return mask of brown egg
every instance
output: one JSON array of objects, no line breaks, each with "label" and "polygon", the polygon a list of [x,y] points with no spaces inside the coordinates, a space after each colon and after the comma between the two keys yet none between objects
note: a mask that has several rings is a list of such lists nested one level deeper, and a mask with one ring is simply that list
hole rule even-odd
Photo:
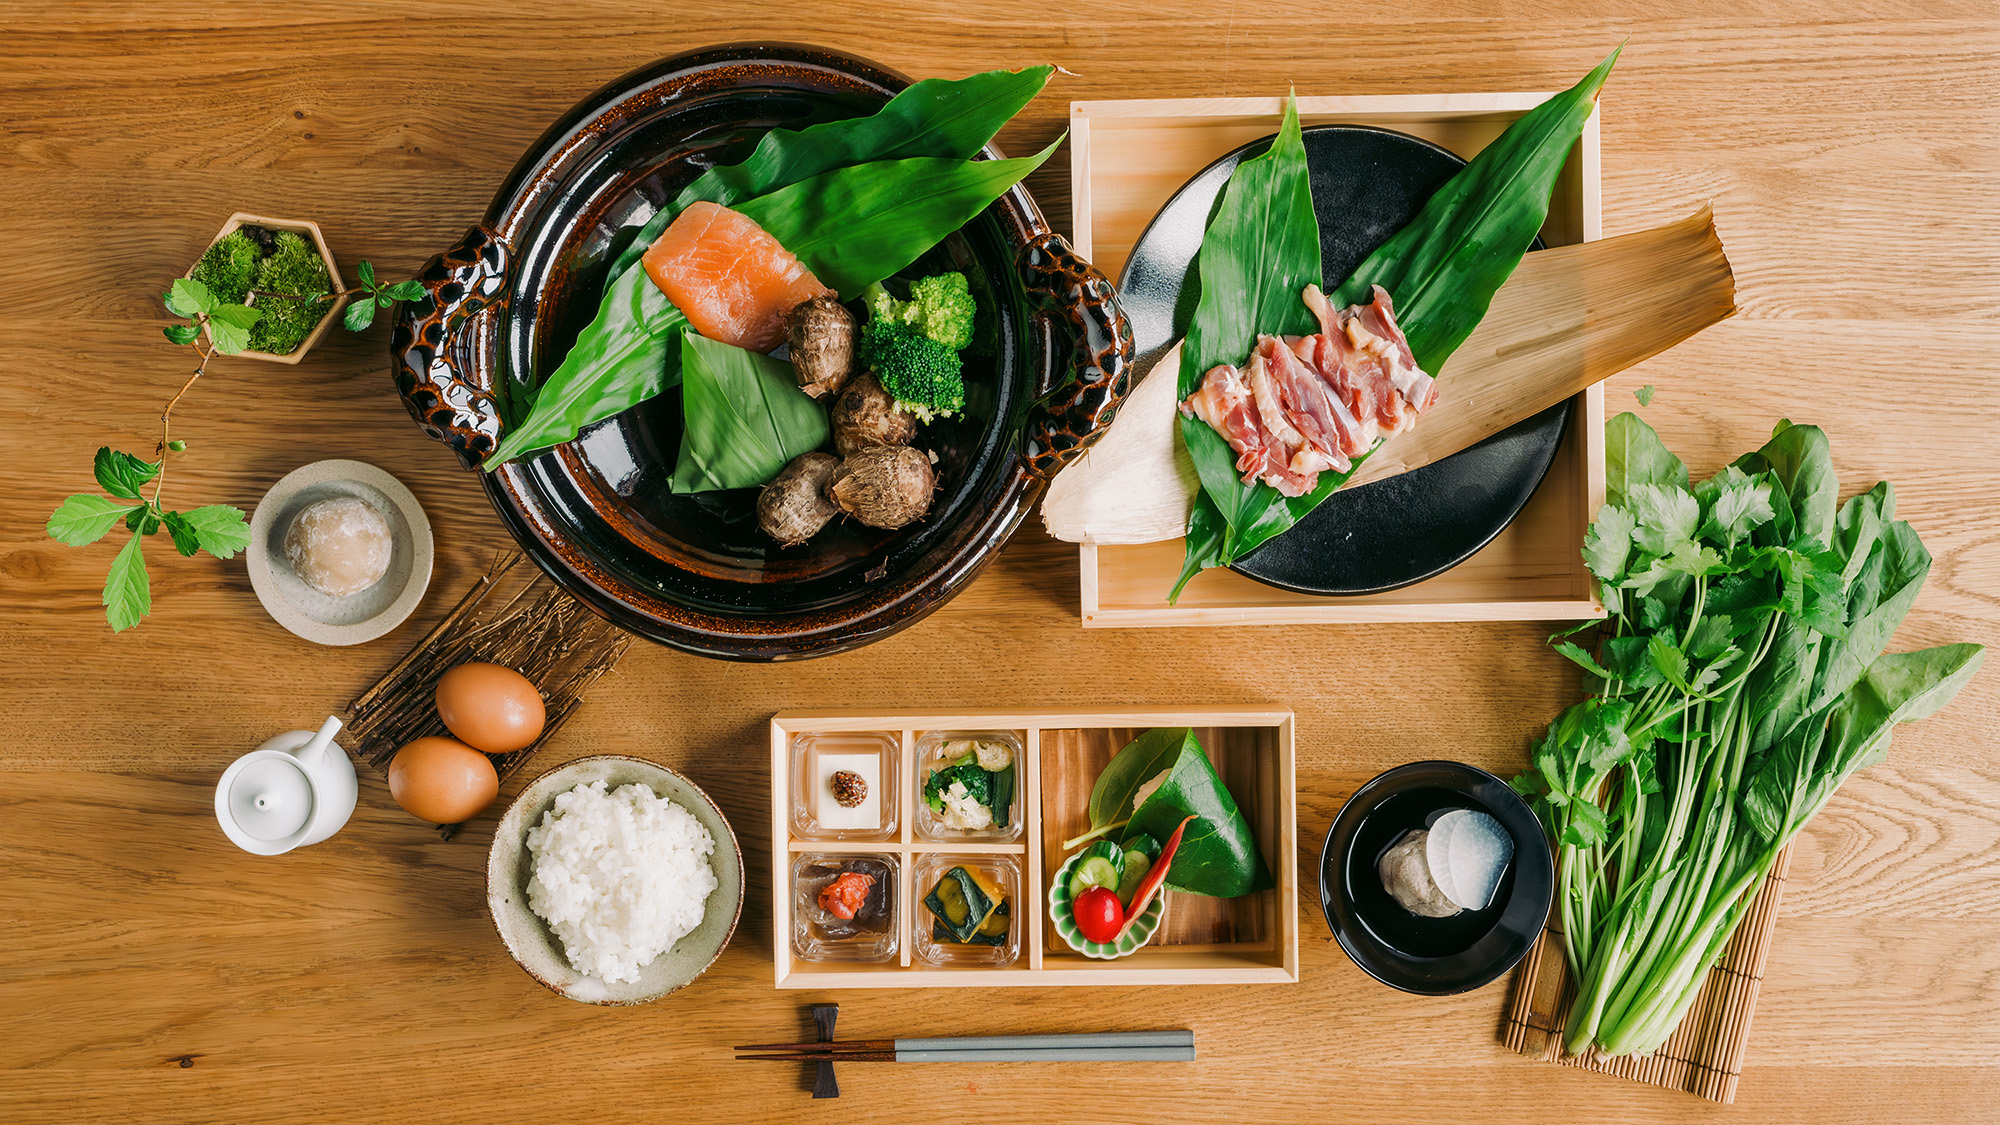
[{"label": "brown egg", "polygon": [[392,760],[388,773],[390,793],[397,804],[412,815],[435,824],[456,824],[469,819],[485,809],[497,796],[499,780],[492,762],[484,754],[453,739],[435,736],[418,738],[399,750]]},{"label": "brown egg", "polygon": [[473,748],[492,754],[508,753],[528,747],[543,732],[546,716],[544,701],[532,682],[515,670],[495,664],[474,662],[455,666],[439,678],[436,688],[436,706],[441,719],[456,737]]}]

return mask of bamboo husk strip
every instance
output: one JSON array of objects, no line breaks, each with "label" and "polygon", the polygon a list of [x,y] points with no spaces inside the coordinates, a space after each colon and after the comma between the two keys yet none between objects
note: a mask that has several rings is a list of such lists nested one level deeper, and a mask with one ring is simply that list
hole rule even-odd
[{"label": "bamboo husk strip", "polygon": [[[1735,312],[1733,275],[1707,206],[1682,221],[1635,233],[1528,254],[1496,296],[1480,325],[1439,373],[1439,400],[1410,431],[1385,441],[1344,488],[1411,471],[1458,452],[1676,344]],[[1180,352],[1176,346],[1138,384],[1101,442],[1053,481],[1042,508],[1049,534],[1068,542],[1132,545],[1181,537],[1199,483],[1178,435],[1176,395]]]},{"label": "bamboo husk strip", "polygon": [[1517,973],[1500,1035],[1507,1048],[1540,1061],[1553,1062],[1690,1093],[1723,1104],[1734,1102],[1752,1021],[1791,858],[1789,846],[1780,855],[1682,1023],[1652,1056],[1607,1058],[1593,1051],[1582,1057],[1565,1054],[1562,1039],[1576,988],[1565,957],[1561,925],[1552,919],[1532,947]]},{"label": "bamboo husk strip", "polygon": [[[490,756],[503,782],[553,737],[573,715],[589,686],[615,665],[631,643],[631,636],[583,607],[517,553],[496,561],[446,617],[377,681],[350,703],[347,730],[357,741],[356,756],[382,770],[400,748],[418,737],[450,734],[434,710],[435,681],[452,666],[469,661],[485,661],[513,667],[537,685],[545,701],[547,717],[542,735],[524,750]],[[460,825],[440,826],[443,837],[450,840]]]}]

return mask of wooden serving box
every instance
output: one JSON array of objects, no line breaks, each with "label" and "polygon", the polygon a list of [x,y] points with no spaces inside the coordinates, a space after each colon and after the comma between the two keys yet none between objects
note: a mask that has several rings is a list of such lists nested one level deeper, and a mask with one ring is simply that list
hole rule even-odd
[{"label": "wooden serving box", "polygon": [[[1295,983],[1298,979],[1297,848],[1293,717],[1290,712],[1225,708],[1178,709],[856,713],[833,711],[786,711],[771,719],[773,778],[773,924],[776,986],[789,989],[916,987]],[[1124,959],[1097,962],[1072,951],[1055,931],[1047,910],[1048,882],[1066,858],[1060,843],[1088,829],[1087,803],[1096,778],[1111,757],[1141,733],[1154,727],[1191,727],[1250,823],[1277,885],[1273,889],[1229,901],[1170,891],[1164,926],[1149,944]],[[1016,842],[944,842],[923,839],[915,827],[921,785],[916,746],[926,732],[1007,731],[1019,738],[1022,833]],[[900,937],[897,956],[881,964],[803,960],[793,948],[794,910],[793,860],[802,852],[899,856],[896,921]],[[925,855],[1010,856],[1020,867],[1021,883],[1011,910],[1022,941],[1018,958],[1006,967],[932,967],[914,955],[916,929],[929,923],[913,870]],[[860,732],[887,734],[900,746],[896,763],[897,832],[877,841],[802,839],[793,831],[794,738]]]},{"label": "wooden serving box", "polygon": [[[1182,565],[1184,541],[1081,547],[1081,614],[1085,628],[1161,626],[1495,620],[1568,620],[1604,615],[1580,556],[1583,533],[1604,499],[1604,399],[1600,385],[1576,397],[1569,431],[1542,485],[1510,526],[1467,561],[1427,581],[1380,594],[1328,598],[1282,590],[1220,568],[1192,579],[1175,606],[1165,601]],[[1282,97],[1092,101],[1071,103],[1072,200],[1075,248],[1109,276],[1118,278],[1137,239],[1160,208],[1187,179],[1239,146],[1274,133],[1284,110]],[[1362,124],[1414,134],[1469,158],[1550,94],[1491,93],[1299,98],[1302,124]],[[1600,238],[1600,149],[1598,117],[1593,114],[1561,174],[1542,235],[1548,246],[1566,245]]]}]

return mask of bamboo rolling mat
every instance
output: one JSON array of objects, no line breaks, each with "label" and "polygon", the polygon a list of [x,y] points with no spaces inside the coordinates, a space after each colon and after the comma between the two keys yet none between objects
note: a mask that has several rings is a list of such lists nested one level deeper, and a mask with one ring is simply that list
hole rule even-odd
[{"label": "bamboo rolling mat", "polygon": [[1683,1091],[1726,1105],[1734,1101],[1751,1023],[1791,859],[1789,846],[1780,854],[1764,884],[1683,1021],[1655,1054],[1645,1057],[1570,1056],[1563,1052],[1562,1037],[1575,989],[1567,965],[1559,922],[1553,917],[1517,972],[1513,994],[1503,1025],[1502,1039],[1507,1047],[1529,1057]]}]

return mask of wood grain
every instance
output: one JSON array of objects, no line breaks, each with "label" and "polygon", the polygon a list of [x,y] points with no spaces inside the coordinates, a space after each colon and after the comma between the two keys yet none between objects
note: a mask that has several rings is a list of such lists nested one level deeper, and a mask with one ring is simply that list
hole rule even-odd
[{"label": "wood grain", "polygon": [[[42,522],[106,443],[142,450],[186,365],[158,339],[158,295],[233,210],[317,220],[339,258],[403,277],[477,218],[520,152],[573,102],[633,66],[700,44],[770,38],[826,42],[921,76],[1051,60],[1071,71],[1001,136],[1014,151],[1054,141],[1073,99],[1558,89],[1630,35],[1602,107],[1604,233],[1638,231],[1711,204],[1737,276],[1740,315],[1610,381],[1614,411],[1643,383],[1661,388],[1647,416],[1700,473],[1759,443],[1779,415],[1825,425],[1848,493],[1888,477],[1938,562],[1896,646],[2000,639],[2000,421],[1992,386],[2000,310],[2000,32],[1989,1],[1613,0],[1589,8],[1503,0],[1317,7],[1122,0],[1080,8],[910,2],[531,6],[341,2],[215,7],[34,0],[9,5],[0,50],[0,361],[8,375],[0,416],[0,846],[0,1118],[9,1122],[326,1120],[784,1120],[808,1114],[807,1076],[730,1062],[729,1044],[809,1037],[803,1004],[826,996],[771,988],[768,719],[777,710],[1238,704],[1296,712],[1299,861],[1307,874],[1339,801],[1384,767],[1438,754],[1513,773],[1529,739],[1577,690],[1538,622],[1239,628],[1182,631],[1077,629],[1077,553],[1030,525],[964,595],[917,627],[860,653],[794,666],[728,666],[637,645],[523,776],[590,752],[633,752],[689,772],[739,829],[752,886],[736,942],[697,985],[646,1009],[601,1011],[559,1000],[512,967],[480,904],[489,819],[448,844],[392,806],[380,776],[365,774],[356,819],[326,844],[262,861],[233,850],[212,822],[212,784],[226,762],[269,736],[333,713],[429,628],[508,542],[475,481],[415,430],[389,388],[385,330],[333,335],[296,368],[221,360],[175,415],[190,452],[172,470],[168,499],[249,507],[279,475],[322,456],[359,457],[397,474],[423,502],[439,542],[433,589],[414,618],[378,643],[335,651],[297,640],[262,615],[239,562],[153,557],[155,616],[114,639],[96,603],[110,548],[68,549],[42,536]],[[1443,1000],[1400,996],[1368,981],[1331,942],[1307,877],[1297,896],[1300,984],[1125,990],[992,989],[976,997],[990,1031],[1195,1027],[1202,1060],[1161,1075],[1108,1067],[877,1067],[845,1076],[840,1112],[860,1117],[1079,1119],[1110,1103],[1128,1120],[1948,1122],[1990,1120],[2000,1100],[2000,680],[1987,674],[1840,794],[1799,841],[1735,1106],[1519,1059],[1495,1040],[1505,985]],[[933,991],[841,992],[843,1038],[960,1033]],[[1059,226],[1070,207],[1061,157],[1029,182]]]}]

